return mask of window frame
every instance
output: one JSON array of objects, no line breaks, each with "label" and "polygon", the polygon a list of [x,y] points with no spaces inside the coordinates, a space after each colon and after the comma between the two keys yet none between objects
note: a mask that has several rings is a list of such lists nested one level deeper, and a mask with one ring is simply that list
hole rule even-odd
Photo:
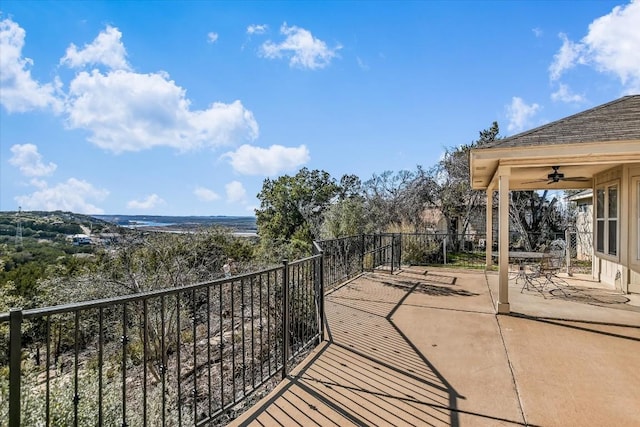
[{"label": "window frame", "polygon": [[[594,204],[595,202],[594,213],[594,250],[600,257],[615,261],[618,261],[620,256],[620,203],[621,191],[620,180],[600,184],[595,187]],[[612,191],[610,190],[615,190],[615,217],[610,216],[613,206],[609,204]],[[599,194],[602,190],[604,195],[602,201],[600,201]],[[611,227],[612,223],[615,228],[615,234],[611,234]],[[612,246],[612,238],[615,238],[615,244]],[[602,242],[599,240],[602,235]]]},{"label": "window frame", "polygon": [[635,257],[630,255],[633,264],[640,264],[640,176],[638,177],[633,177],[631,181],[632,190],[635,200],[632,199],[633,206],[632,219],[635,223],[635,229],[632,235],[635,235],[636,239]]}]

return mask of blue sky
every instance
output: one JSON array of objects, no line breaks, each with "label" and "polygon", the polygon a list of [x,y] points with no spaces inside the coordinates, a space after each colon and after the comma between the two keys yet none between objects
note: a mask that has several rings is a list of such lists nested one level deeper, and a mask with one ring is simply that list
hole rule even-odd
[{"label": "blue sky", "polygon": [[319,2],[91,1],[1,1],[0,10],[0,210],[67,210],[81,213],[183,215],[253,215],[264,178],[296,173],[302,167],[325,170],[338,180],[344,174],[357,174],[364,182],[376,173],[434,166],[446,149],[477,140],[478,132],[497,120],[505,137],[640,90],[640,1],[525,1]]}]

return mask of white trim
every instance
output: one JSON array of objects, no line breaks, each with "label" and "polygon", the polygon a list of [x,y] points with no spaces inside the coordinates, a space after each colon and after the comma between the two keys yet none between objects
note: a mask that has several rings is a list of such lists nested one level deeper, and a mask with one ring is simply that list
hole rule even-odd
[{"label": "white trim", "polygon": [[[620,180],[616,179],[605,183],[598,184],[595,189],[594,200],[594,216],[595,220],[594,227],[594,252],[600,257],[615,262],[620,262],[620,256],[621,246],[620,241],[621,215],[621,189]],[[616,188],[616,218],[609,218],[609,197],[611,188]],[[610,224],[614,219],[616,223],[616,231],[615,254],[611,254],[610,245]],[[599,251],[599,223],[601,220],[604,228],[602,232],[603,244],[603,251]],[[603,216],[599,216],[600,202],[599,203],[598,192],[604,190],[604,197],[602,209]]]},{"label": "white trim", "polygon": [[635,237],[635,247],[630,245],[631,253],[629,257],[630,265],[639,268],[640,266],[640,176],[633,176],[630,178],[631,192],[631,211],[630,230],[631,242]]}]

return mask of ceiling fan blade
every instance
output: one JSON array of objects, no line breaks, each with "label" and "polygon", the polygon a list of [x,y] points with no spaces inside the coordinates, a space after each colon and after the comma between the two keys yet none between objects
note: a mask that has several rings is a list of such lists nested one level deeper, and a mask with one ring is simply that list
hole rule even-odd
[{"label": "ceiling fan blade", "polygon": [[545,182],[549,180],[547,179],[539,179],[537,180],[522,182],[522,184],[531,184]]},{"label": "ceiling fan blade", "polygon": [[567,177],[569,178],[564,178],[561,180],[567,181],[582,182],[586,182],[591,181],[591,178],[583,177]]},{"label": "ceiling fan blade", "polygon": [[577,182],[590,182],[593,178],[581,177],[566,177],[564,173],[560,171],[560,166],[555,166],[551,166],[553,172],[548,174],[546,179],[540,179],[522,182],[522,184],[531,184],[542,183],[546,182],[548,186],[549,185],[562,181]]}]

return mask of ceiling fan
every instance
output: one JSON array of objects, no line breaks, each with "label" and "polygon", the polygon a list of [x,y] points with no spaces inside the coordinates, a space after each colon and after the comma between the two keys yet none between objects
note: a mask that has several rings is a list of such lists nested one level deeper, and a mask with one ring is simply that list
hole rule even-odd
[{"label": "ceiling fan", "polygon": [[547,175],[547,179],[541,179],[527,182],[525,183],[530,183],[543,182],[547,181],[547,184],[552,184],[557,183],[561,181],[584,182],[590,181],[590,178],[582,177],[565,177],[565,174],[559,171],[560,166],[552,166],[552,172]]}]

